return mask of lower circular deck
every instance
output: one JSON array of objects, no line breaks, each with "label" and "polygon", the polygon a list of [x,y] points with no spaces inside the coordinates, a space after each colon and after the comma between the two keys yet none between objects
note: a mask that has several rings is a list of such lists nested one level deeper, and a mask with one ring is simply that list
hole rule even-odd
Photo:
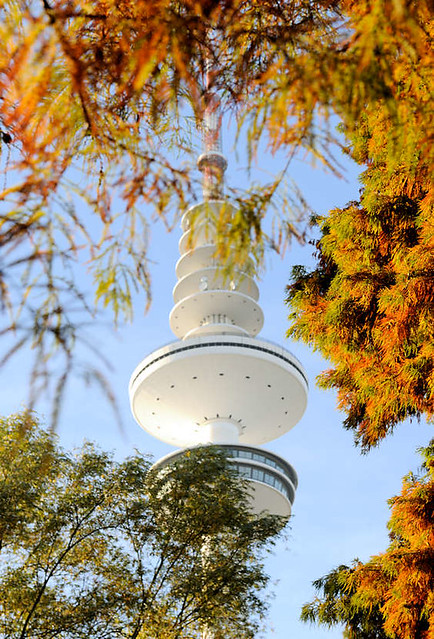
[{"label": "lower circular deck", "polygon": [[207,442],[204,434],[206,423],[216,418],[227,419],[237,424],[240,444],[260,444],[275,439],[293,427],[303,415],[307,400],[307,383],[304,371],[297,359],[284,349],[268,342],[247,337],[230,335],[215,335],[192,338],[183,342],[176,342],[156,351],[142,361],[133,374],[130,384],[130,398],[133,416],[144,429],[163,441],[181,447]]},{"label": "lower circular deck", "polygon": [[[249,502],[253,514],[268,513],[286,518],[290,516],[298,481],[295,470],[286,460],[272,452],[254,447],[238,445],[218,445],[217,449],[225,451],[228,460],[240,476],[247,481]],[[152,468],[162,469],[182,458],[188,448],[172,452],[156,462]]]}]

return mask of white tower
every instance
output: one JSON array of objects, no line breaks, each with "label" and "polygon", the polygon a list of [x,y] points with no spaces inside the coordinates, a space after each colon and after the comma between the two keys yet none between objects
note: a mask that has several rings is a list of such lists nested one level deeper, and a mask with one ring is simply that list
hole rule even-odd
[{"label": "white tower", "polygon": [[[249,482],[253,511],[289,516],[297,485],[297,476],[291,465],[279,456],[256,446],[277,438],[293,427],[303,415],[307,400],[307,382],[304,370],[296,358],[281,347],[256,337],[263,325],[263,313],[258,303],[259,291],[254,279],[246,271],[238,270],[229,282],[224,275],[222,265],[216,261],[215,221],[224,209],[226,218],[237,210],[222,197],[222,185],[226,162],[221,150],[218,106],[210,105],[205,116],[205,152],[198,158],[198,165],[204,176],[204,201],[188,209],[181,221],[183,233],[179,243],[181,256],[176,265],[177,282],[173,294],[175,304],[170,316],[170,326],[178,340],[152,353],[137,366],[130,380],[129,390],[132,412],[139,425],[157,438],[182,449],[163,457],[156,465],[164,466],[183,454],[185,448],[203,444],[214,444],[226,450],[229,459]],[[194,244],[192,240],[192,219],[194,223]]]}]

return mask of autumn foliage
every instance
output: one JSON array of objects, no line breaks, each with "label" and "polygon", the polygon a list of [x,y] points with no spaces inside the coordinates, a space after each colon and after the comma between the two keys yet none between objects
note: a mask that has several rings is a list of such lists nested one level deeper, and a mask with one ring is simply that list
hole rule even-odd
[{"label": "autumn foliage", "polygon": [[313,621],[330,626],[343,623],[345,629],[344,636],[348,639],[431,639],[434,634],[434,449],[432,444],[422,451],[424,460],[423,473],[419,476],[410,474],[404,478],[401,494],[390,500],[391,516],[388,526],[390,531],[390,545],[384,553],[372,557],[365,563],[356,560],[352,567],[341,566],[313,584],[321,596],[303,607],[302,618],[306,621]]},{"label": "autumn foliage", "polygon": [[289,300],[293,310],[291,334],[312,344],[332,363],[333,368],[321,374],[319,382],[322,387],[338,389],[338,406],[347,413],[344,425],[353,430],[357,441],[366,449],[376,444],[401,421],[408,417],[434,416],[434,232],[432,215],[421,211],[420,200],[397,194],[393,196],[379,195],[377,203],[368,209],[356,202],[341,210],[335,210],[319,222],[322,235],[317,244],[317,267],[310,273],[300,267],[293,272],[294,282],[289,288]]},{"label": "autumn foliage", "polygon": [[[112,310],[115,321],[131,317],[134,292],[141,291],[146,302],[151,296],[148,260],[149,226],[159,217],[169,228],[197,194],[197,129],[212,92],[221,91],[224,110],[238,111],[256,92],[261,77],[289,47],[294,56],[296,43],[314,38],[335,15],[331,1],[322,0],[312,12],[309,3],[241,2],[174,2],[167,0],[66,2],[62,1],[1,0],[0,9],[0,119],[3,178],[0,187],[0,302],[6,311],[0,331],[11,338],[0,362],[4,363],[26,344],[34,349],[35,355],[29,403],[55,378],[51,396],[60,397],[72,369],[109,390],[92,351],[90,361],[76,355],[94,347],[85,330],[101,306]],[[267,186],[243,197],[244,220],[234,238],[235,245],[246,245],[239,233],[261,245],[261,219],[275,188]],[[204,77],[210,61],[215,68],[207,88]]]},{"label": "autumn foliage", "polygon": [[[430,73],[424,63],[428,51],[410,59],[407,50],[397,47],[395,60],[382,56],[377,61],[380,70],[389,59],[389,70],[396,79],[395,91],[367,102],[365,113],[352,120],[350,111],[343,115],[342,129],[348,141],[346,152],[365,169],[361,176],[362,187],[360,200],[316,218],[314,222],[319,229],[315,243],[315,267],[310,271],[300,266],[294,269],[288,292],[291,324],[289,334],[310,344],[321,352],[333,367],[319,376],[320,387],[337,389],[339,407],[346,413],[345,426],[354,431],[356,441],[366,449],[376,444],[401,421],[409,417],[434,417],[434,236],[432,161],[425,149],[433,128],[427,108],[432,98]],[[408,113],[408,122],[396,128],[389,107],[392,102],[397,113]],[[407,140],[396,159],[393,152],[400,137]],[[357,3],[356,15],[361,19],[363,3]],[[364,14],[362,22],[370,18]],[[416,5],[422,10],[423,3]]]},{"label": "autumn foliage", "polygon": [[[82,328],[102,305],[112,310],[115,320],[131,316],[134,291],[139,290],[150,300],[150,274],[147,258],[150,223],[158,217],[170,228],[187,202],[197,197],[197,130],[212,96],[219,93],[224,113],[233,115],[246,138],[248,157],[252,160],[260,145],[283,152],[289,161],[297,155],[319,158],[331,171],[341,172],[335,153],[346,141],[334,128],[336,115],[344,123],[343,135],[352,140],[365,124],[376,133],[366,145],[364,163],[381,150],[386,168],[379,178],[380,190],[392,174],[400,173],[401,193],[410,197],[420,177],[415,167],[423,159],[425,192],[422,205],[428,209],[432,200],[432,173],[433,159],[431,99],[432,73],[432,8],[430,0],[187,0],[180,2],[172,0],[0,0],[0,128],[3,178],[0,188],[0,301],[8,314],[0,330],[14,340],[11,348],[4,353],[3,362],[27,344],[35,350],[32,397],[56,375],[58,396],[76,362],[77,343],[88,347]],[[253,185],[247,192],[229,191],[241,213],[242,223],[232,230],[230,218],[222,226],[227,257],[237,260],[237,247],[248,244],[261,257],[264,244],[282,248],[293,233],[303,234],[303,228],[293,226],[300,213],[298,195],[279,196],[280,174],[268,184]],[[264,215],[276,198],[278,214],[275,236],[270,240],[264,231]],[[105,384],[96,367],[80,365],[87,375]],[[50,368],[55,353],[61,360]]]}]

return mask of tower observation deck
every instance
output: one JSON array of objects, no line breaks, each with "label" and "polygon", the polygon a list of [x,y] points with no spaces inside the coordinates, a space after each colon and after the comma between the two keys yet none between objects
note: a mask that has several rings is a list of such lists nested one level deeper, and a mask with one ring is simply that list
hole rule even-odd
[{"label": "tower observation deck", "polygon": [[164,457],[155,465],[162,467],[179,457],[187,447],[210,444],[223,448],[239,473],[248,480],[253,512],[265,511],[286,517],[290,514],[297,484],[297,476],[291,465],[279,456],[258,446],[279,437],[291,429],[302,417],[307,404],[307,379],[303,368],[297,359],[285,349],[257,337],[263,325],[264,317],[258,301],[260,292],[249,267],[241,268],[228,278],[216,257],[216,221],[223,209],[227,220],[237,211],[221,194],[222,177],[226,166],[215,132],[219,126],[211,123],[210,129],[215,135],[205,146],[205,152],[199,157],[198,164],[204,175],[204,201],[191,207],[183,216],[181,224],[183,232],[179,243],[180,257],[176,265],[177,282],[173,291],[174,305],[169,321],[177,340],[148,355],[136,368],[131,377],[129,391],[132,412],[140,426],[157,438],[181,449]]}]

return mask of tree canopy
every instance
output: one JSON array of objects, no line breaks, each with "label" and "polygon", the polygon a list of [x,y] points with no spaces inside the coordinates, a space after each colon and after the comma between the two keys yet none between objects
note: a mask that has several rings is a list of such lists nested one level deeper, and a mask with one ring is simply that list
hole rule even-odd
[{"label": "tree canopy", "polygon": [[32,415],[22,414],[0,420],[0,635],[6,639],[46,639],[56,637],[71,639],[118,637],[127,639],[175,639],[199,637],[203,627],[212,627],[216,636],[252,638],[256,633],[266,610],[263,591],[268,581],[262,563],[264,553],[274,544],[283,522],[274,516],[252,519],[249,512],[244,481],[234,472],[222,454],[209,448],[193,450],[162,473],[152,471],[149,459],[139,454],[119,462],[89,443],[73,453],[63,450],[52,435],[40,427]]},{"label": "tree canopy", "polygon": [[423,472],[419,475],[410,474],[404,478],[401,493],[390,500],[391,514],[389,525],[390,545],[385,552],[372,557],[366,562],[355,561],[351,567],[341,566],[314,583],[319,595],[315,600],[303,607],[302,620],[331,626],[343,624],[346,639],[429,639],[433,636],[434,626],[434,439],[427,448],[421,450],[423,459]]},{"label": "tree canopy", "polygon": [[[432,173],[434,164],[424,150],[432,125],[423,117],[425,131],[422,135],[416,130],[421,124],[411,118],[432,101],[432,87],[423,56],[416,56],[412,63],[402,54],[394,60],[395,72],[403,74],[394,95],[366,103],[366,112],[352,121],[349,113],[343,115],[341,126],[347,140],[347,153],[366,170],[361,175],[362,188],[359,200],[313,219],[320,232],[315,241],[315,267],[310,271],[303,267],[295,267],[287,298],[291,310],[289,334],[310,344],[321,353],[334,367],[319,376],[320,387],[337,389],[339,407],[346,412],[345,427],[354,431],[356,441],[366,450],[376,444],[400,422],[408,417],[434,416],[434,245]],[[417,103],[407,124],[398,130],[389,110],[391,99],[396,110],[412,109],[411,105]],[[399,161],[393,160],[393,150],[400,135],[408,136],[408,148],[401,150]]]},{"label": "tree canopy", "polygon": [[[0,195],[0,235],[1,243],[0,296],[9,314],[1,330],[15,340],[5,360],[28,342],[35,350],[34,378],[44,381],[56,370],[59,394],[74,364],[78,343],[84,338],[83,326],[96,312],[93,300],[112,309],[115,317],[130,316],[133,292],[137,287],[150,296],[150,273],[146,258],[149,222],[159,216],[169,227],[186,202],[196,196],[191,130],[197,126],[214,93],[220,94],[224,112],[234,114],[248,141],[248,153],[252,159],[261,143],[274,152],[281,150],[289,160],[301,151],[320,158],[332,171],[341,171],[333,153],[345,139],[334,131],[333,115],[344,121],[344,136],[376,121],[380,135],[370,138],[368,157],[380,149],[386,159],[384,177],[399,170],[409,192],[418,180],[413,159],[423,157],[427,184],[431,184],[433,147],[430,96],[432,60],[432,8],[429,0],[296,0],[202,0],[198,1],[150,0],[135,2],[56,0],[2,0],[0,7],[0,35],[5,45],[0,53],[0,125],[2,140],[4,181]],[[279,194],[280,175],[270,183],[230,195],[242,210],[236,228],[222,220],[219,250],[237,259],[237,247],[250,243],[260,259],[263,246],[269,242],[262,223],[267,207]],[[294,195],[278,200],[279,218],[271,246],[282,246],[294,230]],[[49,366],[53,353],[59,353],[63,368]],[[89,273],[89,286],[80,285],[83,271]],[[431,185],[424,197],[424,207],[432,201]],[[203,77],[211,64],[208,86]],[[104,381],[91,366],[94,378]]]},{"label": "tree canopy", "polygon": [[[344,426],[354,432],[356,441],[367,449],[376,444],[400,422],[408,417],[434,417],[434,235],[432,209],[426,210],[421,203],[426,192],[421,184],[419,193],[411,197],[398,190],[387,192],[387,187],[374,201],[374,194],[367,185],[360,202],[350,203],[346,208],[334,210],[317,220],[321,235],[316,244],[316,267],[310,272],[302,267],[295,267],[288,293],[292,324],[289,333],[317,348],[334,367],[319,376],[320,387],[337,389],[339,407],[347,413]],[[378,169],[367,169],[365,177],[368,183]]]}]

